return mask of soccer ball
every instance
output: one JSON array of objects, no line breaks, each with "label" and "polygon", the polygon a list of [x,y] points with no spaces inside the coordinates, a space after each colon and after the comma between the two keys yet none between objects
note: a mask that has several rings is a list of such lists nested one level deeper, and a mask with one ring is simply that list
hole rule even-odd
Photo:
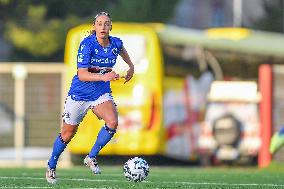
[{"label": "soccer ball", "polygon": [[128,181],[140,182],[144,180],[145,180],[148,175],[149,171],[149,166],[147,162],[143,159],[138,157],[135,157],[130,159],[125,163],[123,168],[124,174]]}]

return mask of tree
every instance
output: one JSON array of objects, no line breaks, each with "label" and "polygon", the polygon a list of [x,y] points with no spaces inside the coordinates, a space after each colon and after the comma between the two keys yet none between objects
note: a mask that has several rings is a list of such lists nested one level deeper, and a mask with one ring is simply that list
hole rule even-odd
[{"label": "tree", "polygon": [[45,6],[42,5],[36,6],[29,5],[28,10],[27,14],[26,21],[24,24],[17,24],[17,22],[12,21],[7,23],[6,27],[6,31],[5,35],[7,39],[12,42],[17,49],[21,49],[27,52],[32,56],[37,57],[48,57],[52,55],[61,49],[64,44],[64,39],[66,32],[67,28],[73,24],[71,23],[78,23],[79,19],[75,17],[69,16],[64,19],[54,19],[45,20],[47,10]]},{"label": "tree", "polygon": [[[108,11],[112,14],[113,21],[152,22],[166,22],[173,12],[176,1],[168,0],[145,0],[141,1],[119,0],[111,0],[107,1],[101,0],[50,0],[46,1],[34,0],[27,0],[23,1],[19,0],[0,0],[0,16],[5,20],[3,29],[5,38],[12,44],[14,48],[11,59],[13,61],[63,61],[65,39],[68,30],[76,25],[84,23],[91,23],[96,13],[102,11]],[[0,30],[1,28],[1,21],[0,23]]]},{"label": "tree", "polygon": [[[0,15],[5,21],[3,30],[5,38],[13,45],[13,52],[11,58],[12,61],[63,61],[65,40],[68,30],[76,25],[86,21],[85,17],[89,17],[93,12],[105,7],[108,4],[104,1],[78,0],[63,0],[59,1],[55,0],[44,1],[36,0],[27,0],[23,1],[19,0],[0,0]],[[0,23],[0,29],[1,27],[1,21]]]}]

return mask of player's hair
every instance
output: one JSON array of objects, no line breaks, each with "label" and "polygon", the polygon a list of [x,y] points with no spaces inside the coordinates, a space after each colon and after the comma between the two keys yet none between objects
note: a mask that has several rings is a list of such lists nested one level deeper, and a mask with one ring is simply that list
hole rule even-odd
[{"label": "player's hair", "polygon": [[[104,11],[97,13],[95,17],[94,16],[93,24],[95,24],[97,17],[102,16],[100,15],[104,15],[107,16],[110,20],[111,22],[112,20],[110,14],[107,12]],[[94,34],[95,32],[95,30],[91,30],[90,33],[90,34]]]},{"label": "player's hair", "polygon": [[95,22],[97,18],[98,17],[102,15],[103,15],[107,16],[110,20],[111,22],[111,17],[109,13],[103,11],[101,12],[100,12],[97,14],[96,15],[94,18],[93,24],[94,22],[95,24]]}]

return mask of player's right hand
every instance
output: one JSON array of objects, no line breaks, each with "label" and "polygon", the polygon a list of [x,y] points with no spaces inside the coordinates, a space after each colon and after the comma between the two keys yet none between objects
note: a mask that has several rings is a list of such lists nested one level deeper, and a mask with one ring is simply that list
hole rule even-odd
[{"label": "player's right hand", "polygon": [[106,81],[118,80],[119,78],[119,74],[117,74],[113,71],[106,73],[102,75],[103,77],[103,81],[108,82]]}]

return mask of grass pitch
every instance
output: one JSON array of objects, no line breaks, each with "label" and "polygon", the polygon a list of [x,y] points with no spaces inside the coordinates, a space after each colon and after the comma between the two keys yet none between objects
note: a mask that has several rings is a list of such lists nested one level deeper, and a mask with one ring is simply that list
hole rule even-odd
[{"label": "grass pitch", "polygon": [[189,166],[183,167],[160,167],[150,166],[150,172],[148,177],[145,182],[137,183],[127,181],[123,175],[122,166],[101,166],[103,173],[100,175],[93,175],[87,167],[76,167],[68,169],[62,169],[58,168],[57,172],[58,180],[57,184],[53,185],[47,184],[45,178],[45,169],[43,168],[34,169],[26,168],[0,168],[0,189],[6,189],[10,188],[21,189],[65,188],[84,189],[119,189],[117,188],[125,189],[130,188],[134,189],[147,188],[160,189],[175,188],[182,189],[186,188],[195,189],[239,189],[246,188],[259,189],[284,188],[284,167],[281,165],[274,165],[266,169],[250,168],[225,167],[221,168],[214,167],[210,168],[194,168]]}]

